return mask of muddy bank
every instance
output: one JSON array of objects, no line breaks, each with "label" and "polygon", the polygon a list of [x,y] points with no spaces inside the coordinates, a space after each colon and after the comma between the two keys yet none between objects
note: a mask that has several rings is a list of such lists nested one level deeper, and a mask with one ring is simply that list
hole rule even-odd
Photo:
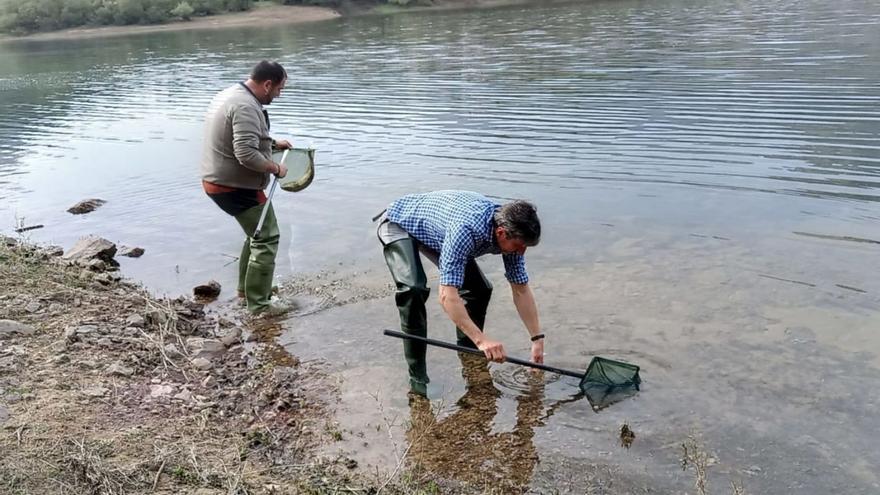
[{"label": "muddy bank", "polygon": [[[366,493],[387,479],[377,475],[372,479],[352,475],[357,464],[343,457],[327,458],[316,455],[316,448],[337,438],[332,412],[336,391],[317,363],[303,364],[274,343],[278,326],[271,322],[249,321],[232,309],[207,311],[202,304],[187,298],[158,299],[112,272],[63,259],[58,248],[40,248],[0,237],[0,453],[0,493],[322,493],[344,485]],[[402,486],[396,480],[387,487],[393,493],[417,486],[412,479]]]}]

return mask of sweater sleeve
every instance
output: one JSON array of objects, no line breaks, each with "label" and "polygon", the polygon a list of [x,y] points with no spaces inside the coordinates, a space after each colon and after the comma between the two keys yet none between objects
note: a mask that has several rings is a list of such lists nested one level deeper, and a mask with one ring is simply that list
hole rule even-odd
[{"label": "sweater sleeve", "polygon": [[260,123],[261,115],[251,107],[240,105],[232,109],[232,121],[233,149],[236,159],[246,168],[259,172],[268,172],[272,162],[266,159],[260,152]]}]

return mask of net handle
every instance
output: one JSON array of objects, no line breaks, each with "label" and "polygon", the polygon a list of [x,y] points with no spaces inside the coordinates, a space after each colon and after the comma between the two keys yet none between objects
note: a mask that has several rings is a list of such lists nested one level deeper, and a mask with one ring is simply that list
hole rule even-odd
[{"label": "net handle", "polygon": [[[486,357],[484,352],[480,350],[453,344],[446,342],[386,329],[383,333],[387,336],[390,336],[406,340],[418,341],[430,345]],[[585,377],[585,373],[578,373],[574,371],[563,369],[536,363],[530,361],[508,356],[506,362],[533,368],[582,379]]]}]

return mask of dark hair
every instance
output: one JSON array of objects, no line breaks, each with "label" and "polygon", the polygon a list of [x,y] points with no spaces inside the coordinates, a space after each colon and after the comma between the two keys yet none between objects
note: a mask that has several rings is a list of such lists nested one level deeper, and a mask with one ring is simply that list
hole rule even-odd
[{"label": "dark hair", "polygon": [[509,237],[523,241],[528,246],[535,246],[540,242],[541,228],[540,221],[537,215],[536,207],[532,204],[523,200],[515,200],[501,206],[495,213],[494,218],[496,225],[505,229]]},{"label": "dark hair", "polygon": [[250,74],[250,79],[259,83],[269,80],[275,84],[280,84],[283,80],[287,79],[287,74],[284,68],[276,62],[264,60],[256,64],[253,68]]}]

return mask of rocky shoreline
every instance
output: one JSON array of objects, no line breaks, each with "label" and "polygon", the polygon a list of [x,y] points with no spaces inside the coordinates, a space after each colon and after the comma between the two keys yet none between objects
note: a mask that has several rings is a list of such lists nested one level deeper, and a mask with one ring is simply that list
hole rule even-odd
[{"label": "rocky shoreline", "polygon": [[156,299],[142,288],[86,261],[65,259],[59,248],[34,246],[0,236],[0,453],[0,493],[303,493],[322,493],[324,488],[343,485],[370,487],[370,480],[353,481],[355,463],[347,458],[321,459],[314,456],[314,447],[333,440],[332,407],[335,390],[317,364],[303,365],[273,341],[281,327],[268,321],[254,322],[233,310],[220,314],[189,298]]}]

